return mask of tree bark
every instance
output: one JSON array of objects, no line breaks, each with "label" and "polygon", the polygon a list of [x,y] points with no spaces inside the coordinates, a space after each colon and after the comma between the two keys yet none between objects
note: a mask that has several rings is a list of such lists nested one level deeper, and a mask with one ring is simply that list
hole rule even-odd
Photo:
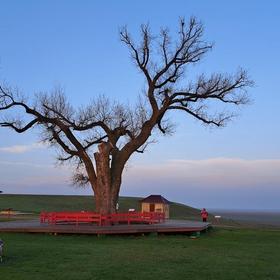
[{"label": "tree bark", "polygon": [[111,144],[103,142],[98,147],[98,151],[94,154],[96,165],[96,181],[94,187],[93,187],[95,195],[95,207],[97,212],[105,215],[107,214],[116,213],[116,205],[118,201],[119,192],[121,183],[121,179],[122,169],[117,170],[111,167],[111,157],[110,153],[113,148]]}]

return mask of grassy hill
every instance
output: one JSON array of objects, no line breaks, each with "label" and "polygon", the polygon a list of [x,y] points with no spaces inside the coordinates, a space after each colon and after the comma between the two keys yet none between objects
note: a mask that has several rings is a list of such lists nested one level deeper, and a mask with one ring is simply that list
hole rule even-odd
[{"label": "grassy hill", "polygon": [[[14,195],[2,194],[0,197],[0,209],[11,208],[19,211],[26,212],[30,212],[38,214],[43,210],[48,211],[60,211],[67,210],[71,211],[82,210],[94,211],[94,201],[92,196],[73,196],[51,195]],[[200,210],[181,204],[175,203],[170,204],[170,210],[171,218],[182,219],[193,218],[200,219]],[[140,205],[139,200],[142,198],[136,197],[121,197],[119,201],[120,211],[126,211],[130,208],[133,208],[140,211]]]},{"label": "grassy hill", "polygon": [[[74,196],[52,195],[22,195],[0,194],[0,209],[4,209],[11,208],[17,211],[35,213],[33,214],[37,215],[42,211],[79,211],[83,210],[94,211],[94,200],[92,196]],[[183,204],[172,202],[170,206],[170,219],[177,219],[201,220],[200,214],[200,210]],[[123,212],[128,211],[128,209],[133,208],[140,211],[140,202],[139,204],[140,197],[120,197],[119,201],[120,211]],[[225,225],[238,225],[240,224],[233,221],[227,220],[223,220],[219,222],[221,222]],[[214,216],[210,214],[209,219],[210,222],[215,223]]]}]

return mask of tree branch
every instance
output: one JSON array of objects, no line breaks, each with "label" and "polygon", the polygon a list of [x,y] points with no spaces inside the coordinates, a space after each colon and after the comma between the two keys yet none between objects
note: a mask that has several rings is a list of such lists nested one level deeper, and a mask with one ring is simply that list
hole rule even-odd
[{"label": "tree branch", "polygon": [[234,116],[232,115],[227,115],[221,114],[215,118],[213,116],[212,118],[208,116],[207,115],[205,112],[202,112],[201,108],[198,108],[198,109],[194,111],[186,107],[180,106],[171,106],[167,109],[170,110],[179,110],[184,111],[206,124],[214,125],[220,127],[225,125],[226,121],[228,121]]},{"label": "tree branch", "polygon": [[2,127],[7,127],[11,128],[17,132],[18,133],[22,133],[26,131],[32,127],[34,127],[32,126],[38,123],[38,119],[37,118],[31,121],[23,127],[18,127],[14,124],[16,123],[8,122],[1,122],[0,125]]},{"label": "tree branch", "polygon": [[[204,75],[200,76],[196,84],[197,85],[190,85],[186,91],[181,91],[175,92],[170,95],[171,104],[187,105],[188,101],[194,103],[200,100],[208,100],[215,99],[220,101],[224,103],[229,103],[237,105],[245,104],[249,102],[249,100],[244,89],[248,87],[253,85],[253,82],[248,78],[247,74],[244,70],[240,70],[235,76],[224,76],[220,74],[214,74],[208,79],[205,78]],[[239,89],[239,95],[237,92]]]}]

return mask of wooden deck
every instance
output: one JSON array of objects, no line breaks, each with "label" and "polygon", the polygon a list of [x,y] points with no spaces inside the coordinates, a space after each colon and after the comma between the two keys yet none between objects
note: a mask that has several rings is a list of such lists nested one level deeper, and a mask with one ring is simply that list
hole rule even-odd
[{"label": "wooden deck", "polygon": [[168,220],[163,223],[150,225],[146,224],[134,224],[128,225],[122,224],[106,226],[101,226],[85,224],[75,225],[56,225],[40,224],[39,220],[33,220],[31,221],[22,221],[4,222],[0,222],[0,232],[36,233],[63,234],[77,234],[100,235],[111,235],[134,234],[147,234],[151,233],[168,234],[177,234],[175,233],[190,234],[195,232],[199,232],[207,230],[212,224],[206,223],[193,221],[183,220]]}]

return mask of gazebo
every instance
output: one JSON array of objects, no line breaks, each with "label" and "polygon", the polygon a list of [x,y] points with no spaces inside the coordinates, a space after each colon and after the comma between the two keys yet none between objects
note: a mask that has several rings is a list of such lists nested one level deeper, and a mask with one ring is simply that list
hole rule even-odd
[{"label": "gazebo", "polygon": [[141,211],[144,212],[158,212],[165,213],[165,218],[169,218],[169,208],[170,202],[166,199],[160,195],[151,195],[147,197],[141,200],[140,199],[141,207]]}]

